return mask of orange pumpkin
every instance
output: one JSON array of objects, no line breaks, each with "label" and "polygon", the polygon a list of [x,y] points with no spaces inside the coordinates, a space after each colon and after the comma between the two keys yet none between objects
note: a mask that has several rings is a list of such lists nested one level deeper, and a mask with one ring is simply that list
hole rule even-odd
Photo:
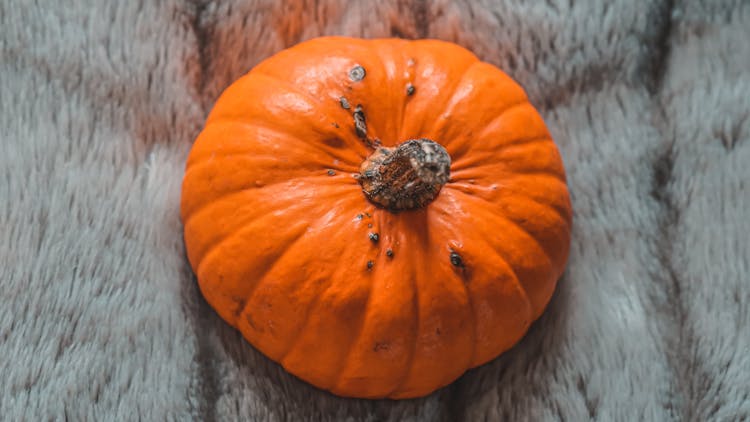
[{"label": "orange pumpkin", "polygon": [[501,71],[454,44],[432,40],[366,40],[333,37],[310,40],[272,56],[230,86],[217,101],[187,160],[181,207],[187,253],[205,298],[224,320],[238,329],[253,346],[295,375],[319,387],[343,396],[405,398],[425,395],[455,380],[466,370],[489,361],[515,344],[543,311],[564,268],[569,250],[571,209],[561,157],[543,121],[519,85]]}]

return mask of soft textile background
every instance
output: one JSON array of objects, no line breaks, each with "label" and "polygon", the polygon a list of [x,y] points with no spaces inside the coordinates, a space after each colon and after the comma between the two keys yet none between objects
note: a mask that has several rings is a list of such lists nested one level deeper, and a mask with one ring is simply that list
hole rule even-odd
[{"label": "soft textile background", "polygon": [[[741,0],[627,0],[321,1],[36,1],[0,1],[0,400],[0,419],[28,418],[183,420],[512,420],[737,420],[750,418],[750,53],[750,2]],[[183,162],[212,102],[230,82],[275,51],[323,33],[371,37],[435,37],[460,43],[522,82],[550,126],[568,168],[575,215],[571,262],[546,314],[515,349],[427,398],[401,402],[340,399],[301,383],[258,353],[222,322],[201,299],[184,255],[178,209]]]}]

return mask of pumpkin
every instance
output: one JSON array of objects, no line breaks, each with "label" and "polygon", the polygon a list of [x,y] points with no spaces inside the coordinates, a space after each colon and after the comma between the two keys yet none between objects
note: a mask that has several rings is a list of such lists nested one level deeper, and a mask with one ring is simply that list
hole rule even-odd
[{"label": "pumpkin", "polygon": [[548,303],[568,257],[571,223],[571,208],[562,159],[540,115],[530,103],[523,89],[503,72],[455,44],[433,40],[324,38],[306,41],[266,59],[226,89],[215,104],[187,159],[180,207],[187,254],[205,299],[226,322],[237,328],[254,347],[299,378],[341,396],[373,398],[406,398],[423,396],[455,380],[468,369],[490,361],[517,343]]}]

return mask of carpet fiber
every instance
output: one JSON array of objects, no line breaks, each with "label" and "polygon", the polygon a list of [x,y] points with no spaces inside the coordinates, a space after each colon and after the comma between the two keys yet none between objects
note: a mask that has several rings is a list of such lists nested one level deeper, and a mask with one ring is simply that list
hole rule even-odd
[{"label": "carpet fiber", "polygon": [[[2,419],[142,420],[472,420],[750,420],[750,1],[606,0],[346,1],[182,1],[0,2],[0,414]],[[271,53],[323,33],[371,37],[438,38],[456,42],[506,71],[524,86],[548,124],[566,162],[575,218],[570,262],[546,313],[515,348],[426,398],[398,402],[341,399],[306,385],[261,355],[215,315],[201,297],[185,256],[179,214],[180,187],[185,158],[212,104],[225,87]]]}]

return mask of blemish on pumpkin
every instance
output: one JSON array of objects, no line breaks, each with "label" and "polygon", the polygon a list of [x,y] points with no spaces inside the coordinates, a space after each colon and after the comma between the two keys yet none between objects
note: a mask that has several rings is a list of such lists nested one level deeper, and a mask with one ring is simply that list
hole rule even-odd
[{"label": "blemish on pumpkin", "polygon": [[348,110],[349,108],[350,110],[350,105],[348,101],[345,97],[341,96],[339,100],[341,107]]},{"label": "blemish on pumpkin", "polygon": [[335,121],[334,123],[333,121],[332,126],[338,129],[340,127]]},{"label": "blemish on pumpkin", "polygon": [[369,218],[373,216],[368,212],[365,212],[365,215]]},{"label": "blemish on pumpkin", "polygon": [[366,227],[371,228],[373,227],[372,223],[368,223],[368,226]]},{"label": "blemish on pumpkin", "polygon": [[377,233],[369,233],[368,237],[373,243],[377,243],[379,240],[379,234]]},{"label": "blemish on pumpkin", "polygon": [[355,217],[359,220],[361,220],[365,217],[364,216],[363,214],[359,214]]},{"label": "blemish on pumpkin", "polygon": [[355,109],[353,115],[356,135],[362,140],[367,141],[367,131],[366,118],[361,105],[358,104]]},{"label": "blemish on pumpkin", "polygon": [[386,256],[390,258],[392,258],[394,255],[394,253],[392,249],[388,248],[386,251]]},{"label": "blemish on pumpkin", "polygon": [[342,148],[344,145],[344,141],[338,138],[324,138],[324,143],[334,148]]},{"label": "blemish on pumpkin", "polygon": [[254,322],[250,314],[246,314],[246,320],[249,326],[254,330],[260,333],[262,333],[265,331],[262,327],[258,327]]},{"label": "blemish on pumpkin", "polygon": [[360,65],[357,65],[349,71],[349,78],[354,82],[358,82],[362,80],[366,76],[366,72],[364,68]]},{"label": "blemish on pumpkin", "polygon": [[415,91],[415,87],[410,83],[408,83],[406,87],[406,94],[409,96],[413,95]]},{"label": "blemish on pumpkin", "polygon": [[370,260],[369,262],[368,260],[366,265],[368,270],[371,270],[373,268],[374,264],[374,262]]},{"label": "blemish on pumpkin", "polygon": [[457,253],[457,252],[453,251],[450,254],[450,263],[456,267],[464,268],[464,263],[461,256]]},{"label": "blemish on pumpkin", "polygon": [[390,346],[389,343],[385,342],[377,342],[374,344],[373,351],[375,351],[376,352],[382,350],[389,350]]},{"label": "blemish on pumpkin", "polygon": [[327,170],[328,177],[329,176],[333,176],[337,173],[334,170],[331,169]]}]

